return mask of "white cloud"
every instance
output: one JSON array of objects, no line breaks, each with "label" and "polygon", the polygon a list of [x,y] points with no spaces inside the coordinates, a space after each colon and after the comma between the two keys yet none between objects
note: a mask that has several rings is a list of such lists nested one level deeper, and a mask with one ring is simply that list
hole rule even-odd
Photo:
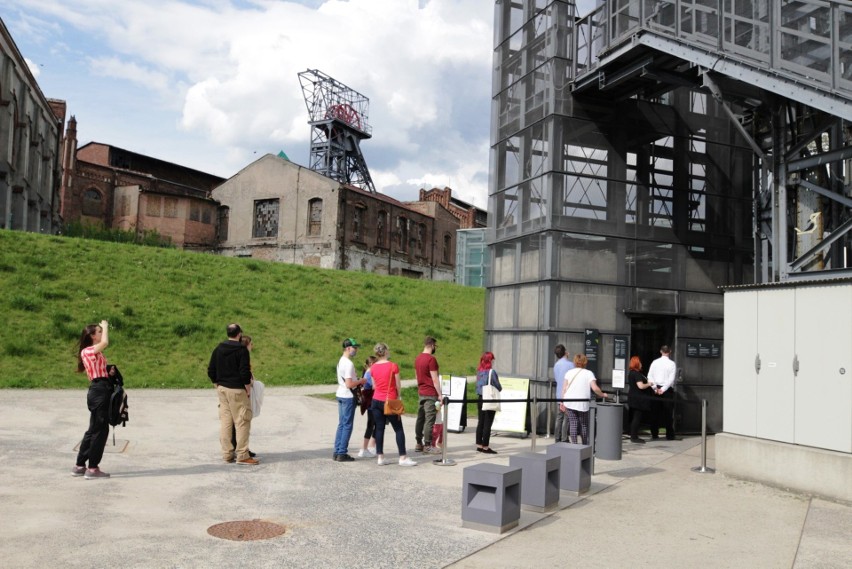
[{"label": "white cloud", "polygon": [[24,60],[27,66],[34,78],[38,79],[40,72],[39,66],[30,59],[25,57]]},{"label": "white cloud", "polygon": [[[88,42],[89,73],[107,75],[153,91],[152,105],[179,110],[177,134],[205,139],[222,153],[207,158],[220,174],[231,175],[255,158],[255,153],[285,151],[297,162],[306,163],[310,130],[297,72],[317,68],[371,98],[370,119],[374,137],[361,145],[376,184],[391,191],[405,180],[433,180],[440,188],[451,183],[457,197],[485,206],[487,180],[493,0],[339,0],[315,1],[125,0],[117,10],[112,0],[10,0],[48,22],[58,20]],[[160,156],[181,164],[181,156]],[[106,142],[105,134],[92,137]],[[223,163],[231,171],[222,173]]]}]

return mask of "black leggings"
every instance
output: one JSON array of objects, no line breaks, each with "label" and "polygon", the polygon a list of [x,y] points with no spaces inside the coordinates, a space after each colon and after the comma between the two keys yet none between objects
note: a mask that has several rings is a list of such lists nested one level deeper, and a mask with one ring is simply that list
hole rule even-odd
[{"label": "black leggings", "polygon": [[479,394],[477,403],[478,415],[478,420],[476,432],[476,444],[485,448],[489,447],[492,426],[496,411],[482,410],[483,399]]},{"label": "black leggings", "polygon": [[84,434],[76,461],[76,466],[84,466],[88,463],[88,468],[94,468],[98,467],[103,455],[109,432],[108,412],[110,398],[112,390],[110,383],[106,378],[92,381],[89,387],[87,395],[87,405],[90,412],[90,421],[88,430]]}]

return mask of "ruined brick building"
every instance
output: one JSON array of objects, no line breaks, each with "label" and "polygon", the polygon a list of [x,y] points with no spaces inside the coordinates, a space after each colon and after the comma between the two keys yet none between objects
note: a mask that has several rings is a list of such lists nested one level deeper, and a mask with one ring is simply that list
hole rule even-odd
[{"label": "ruined brick building", "polygon": [[209,195],[213,187],[223,182],[223,178],[106,144],[90,142],[77,149],[77,120],[72,116],[68,124],[62,162],[61,215],[64,222],[79,221],[90,223],[100,223],[107,227],[138,232],[155,231],[178,246],[187,249],[210,250],[216,246],[217,204]]},{"label": "ruined brick building", "polygon": [[60,148],[66,110],[66,102],[45,97],[4,23],[0,19],[0,228],[37,232],[53,233],[60,227],[59,202]]},{"label": "ruined brick building", "polygon": [[213,198],[221,204],[219,252],[224,255],[251,257],[328,268],[356,270],[434,280],[452,281],[454,277],[457,231],[464,224],[477,224],[485,213],[458,200],[451,202],[451,189],[421,191],[421,202],[404,203],[379,193],[372,193],[339,182],[291,162],[285,158],[269,154],[262,157],[213,190]]}]

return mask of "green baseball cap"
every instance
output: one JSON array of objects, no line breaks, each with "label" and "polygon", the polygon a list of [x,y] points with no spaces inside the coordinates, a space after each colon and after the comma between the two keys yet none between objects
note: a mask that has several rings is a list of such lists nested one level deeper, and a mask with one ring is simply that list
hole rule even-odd
[{"label": "green baseball cap", "polygon": [[342,344],[343,348],[352,347],[360,347],[360,343],[359,345],[356,340],[352,338],[346,338],[348,339],[344,340]]}]

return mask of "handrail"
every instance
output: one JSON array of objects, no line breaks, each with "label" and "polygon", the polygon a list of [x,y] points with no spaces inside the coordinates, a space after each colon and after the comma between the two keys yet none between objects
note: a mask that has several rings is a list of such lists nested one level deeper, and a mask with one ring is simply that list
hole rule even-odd
[{"label": "handrail", "polygon": [[573,76],[576,81],[597,68],[601,57],[643,33],[651,33],[715,51],[722,57],[783,74],[812,83],[816,82],[826,90],[848,95],[852,100],[852,69],[842,70],[841,61],[852,57],[852,4],[845,0],[799,0],[789,3],[781,3],[774,0],[751,0],[751,16],[736,13],[732,7],[741,5],[718,0],[714,8],[709,8],[702,0],[661,0],[651,3],[644,0],[630,0],[616,6],[611,2],[606,2],[576,21],[573,37]]}]

